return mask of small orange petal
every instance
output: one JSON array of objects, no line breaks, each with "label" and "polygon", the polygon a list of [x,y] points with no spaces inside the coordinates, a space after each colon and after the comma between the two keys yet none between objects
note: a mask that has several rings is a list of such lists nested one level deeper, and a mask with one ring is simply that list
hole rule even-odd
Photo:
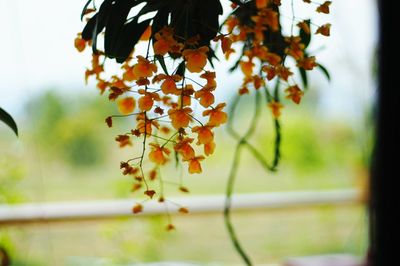
[{"label": "small orange petal", "polygon": [[120,99],[118,102],[118,109],[120,113],[126,115],[132,113],[135,108],[136,104],[135,99],[132,97],[125,97],[127,98]]},{"label": "small orange petal", "polygon": [[143,33],[141,37],[140,38],[141,41],[147,41],[149,40],[151,36],[152,30],[151,26],[149,25]]},{"label": "small orange petal", "polygon": [[140,110],[145,111],[150,111],[153,106],[154,102],[153,98],[149,95],[145,95],[141,97],[140,97],[138,101],[138,105]]}]

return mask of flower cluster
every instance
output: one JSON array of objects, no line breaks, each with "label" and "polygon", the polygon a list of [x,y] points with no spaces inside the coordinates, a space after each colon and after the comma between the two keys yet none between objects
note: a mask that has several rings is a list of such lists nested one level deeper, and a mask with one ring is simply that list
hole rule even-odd
[{"label": "flower cluster", "polygon": [[[116,101],[120,114],[106,117],[107,126],[112,127],[115,119],[122,117],[135,117],[136,125],[129,132],[119,135],[115,139],[121,147],[128,147],[135,143],[142,143],[142,153],[121,163],[121,168],[124,175],[130,175],[134,178],[132,191],[143,190],[145,195],[152,198],[157,194],[159,202],[165,202],[163,191],[158,191],[151,186],[150,181],[160,178],[158,168],[178,158],[182,163],[186,164],[189,174],[197,174],[202,172],[201,161],[213,154],[216,146],[214,138],[214,129],[227,122],[227,115],[224,111],[225,103],[215,103],[214,91],[217,87],[215,71],[206,70],[209,48],[205,46],[200,46],[196,38],[182,40],[175,36],[173,28],[165,27],[154,34],[152,54],[150,43],[146,55],[132,55],[121,65],[121,75],[105,73],[103,59],[104,53],[93,54],[92,65],[85,73],[86,81],[93,76],[101,93],[108,94],[109,101]],[[87,43],[78,36],[74,43],[78,51],[83,51]],[[179,63],[171,71],[160,64],[160,56],[164,65],[168,59]],[[150,42],[151,26],[142,35],[141,40]],[[147,174],[144,167],[145,160],[151,162],[154,166]],[[134,207],[133,212],[137,213],[142,211],[142,206],[139,204]],[[180,190],[184,192],[189,191],[181,185]],[[180,208],[181,212],[185,213],[188,209]],[[200,107],[203,111],[199,112]]]},{"label": "flower cluster", "polygon": [[[231,4],[233,11],[227,19],[224,26],[226,33],[217,36],[214,41],[220,42],[225,58],[229,59],[231,55],[239,51],[240,58],[233,68],[239,67],[244,76],[242,84],[239,89],[239,95],[249,94],[251,87],[256,90],[263,88],[267,94],[268,105],[275,119],[279,118],[283,106],[279,97],[279,84],[283,84],[286,97],[298,105],[305,93],[295,81],[293,77],[293,69],[297,68],[301,72],[302,78],[306,75],[305,71],[309,71],[317,67],[324,68],[316,62],[316,57],[308,54],[307,49],[312,33],[310,20],[299,20],[293,16],[292,21],[291,36],[284,36],[281,29],[279,8],[281,0],[256,0],[243,3],[236,3]],[[331,1],[326,1],[321,4],[305,0],[305,4],[316,4],[315,12],[328,14]],[[315,34],[330,35],[330,23],[317,27]],[[294,23],[299,28],[299,35],[294,34]],[[269,86],[273,82],[277,83],[273,92]],[[292,59],[288,64],[288,56]]]}]

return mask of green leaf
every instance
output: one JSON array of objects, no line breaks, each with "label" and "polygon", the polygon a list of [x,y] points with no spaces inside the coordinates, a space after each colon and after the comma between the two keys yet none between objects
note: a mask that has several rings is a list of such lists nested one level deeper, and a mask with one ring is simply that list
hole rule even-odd
[{"label": "green leaf", "polygon": [[325,67],[320,64],[317,65],[317,66],[325,76],[329,82],[330,80],[331,82],[331,77],[328,71]]},{"label": "green leaf", "polygon": [[164,57],[160,55],[155,55],[155,57],[160,64],[163,70],[166,75],[169,75],[168,72],[164,59]]},{"label": "green leaf", "polygon": [[18,129],[16,124],[14,120],[11,115],[8,114],[5,110],[0,107],[0,121],[4,122],[7,125],[12,129],[17,136],[18,136]]},{"label": "green leaf", "polygon": [[214,51],[214,50],[209,47],[208,57],[208,61],[209,61],[211,66],[212,66],[213,69],[214,67],[214,65],[212,60],[214,59],[218,61],[219,61],[219,60]]},{"label": "green leaf", "polygon": [[185,61],[182,61],[178,66],[175,73],[176,74],[182,77],[184,76],[186,68],[185,67]]},{"label": "green leaf", "polygon": [[[300,29],[300,35],[302,42],[305,46],[306,49],[310,43],[311,39],[311,34],[306,33],[303,29]],[[310,29],[310,23],[311,23],[309,19],[308,20],[304,20],[304,21],[308,26]]]},{"label": "green leaf", "polygon": [[308,88],[308,77],[305,69],[300,67],[298,68],[300,73],[302,82],[305,90],[309,89]]}]

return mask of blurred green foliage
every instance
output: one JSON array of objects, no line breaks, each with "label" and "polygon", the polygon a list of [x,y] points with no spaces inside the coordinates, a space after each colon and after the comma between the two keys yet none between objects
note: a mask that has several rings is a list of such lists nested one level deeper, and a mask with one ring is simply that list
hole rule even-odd
[{"label": "blurred green foliage", "polygon": [[28,119],[36,141],[41,151],[46,152],[49,157],[59,159],[63,162],[67,163],[73,167],[90,167],[98,165],[104,161],[106,153],[104,145],[105,141],[97,132],[104,128],[104,117],[113,111],[110,104],[107,104],[103,98],[95,98],[91,96],[68,97],[52,91],[51,90],[28,103],[27,108]]},{"label": "blurred green foliage", "polygon": [[[113,139],[119,133],[130,128],[131,119],[117,120],[113,128],[108,129],[103,120],[106,116],[117,113],[115,104],[108,102],[105,98],[81,95],[66,95],[52,90],[38,96],[27,103],[20,141],[24,148],[18,150],[4,138],[0,138],[0,144],[12,151],[0,157],[0,203],[12,203],[24,200],[50,201],[67,200],[101,199],[130,196],[130,178],[120,174],[118,163],[132,155],[140,145],[121,150]],[[31,255],[25,264],[22,259],[16,265],[35,265],[33,261],[39,261],[38,265],[50,265],[45,260],[50,244],[55,257],[79,260],[79,254],[110,257],[115,265],[136,261],[153,261],[179,258],[183,260],[193,259],[205,262],[212,260],[230,261],[230,257],[236,256],[230,246],[224,247],[225,256],[217,247],[229,243],[222,225],[214,231],[209,232],[210,217],[206,215],[193,215],[177,224],[177,234],[164,232],[165,217],[159,217],[108,222],[96,230],[90,225],[74,224],[64,230],[64,225],[51,230],[40,228],[28,228],[26,233],[13,229],[0,231],[0,245],[8,248],[13,257],[25,258],[23,250],[32,249]],[[368,130],[361,130],[345,121],[328,120],[318,114],[315,106],[306,101],[302,106],[284,105],[282,121],[283,136],[282,147],[282,162],[277,173],[266,173],[248,152],[243,156],[235,193],[243,193],[290,190],[334,189],[354,187],[354,169],[364,166],[372,139]],[[249,218],[243,214],[238,227],[245,234],[249,234],[248,241],[254,250],[268,251],[267,257],[277,261],[287,255],[305,255],[317,252],[364,252],[356,245],[365,243],[364,224],[360,225],[361,210],[357,207],[339,211],[318,210],[323,216],[309,217],[291,210],[283,211],[279,214],[253,214],[251,222],[254,226],[248,227]],[[184,185],[196,194],[224,194],[228,166],[232,155],[233,139],[226,137],[225,130],[217,130],[217,149],[215,155],[204,164],[204,173],[200,176],[183,176]],[[257,136],[251,141],[267,158],[272,152],[272,130],[269,109],[265,107]],[[238,127],[248,121],[251,100],[244,100],[237,118]],[[172,167],[161,171],[164,179],[180,183],[180,171]],[[178,195],[177,186],[167,184],[165,188],[169,195]],[[350,226],[361,227],[344,246],[344,239],[352,232]],[[266,238],[257,238],[261,226]],[[219,222],[221,217],[214,217],[213,225]],[[309,225],[308,235],[301,231]],[[284,239],[289,229],[291,238]],[[293,217],[283,224],[285,217]],[[313,233],[318,225],[321,231]],[[258,255],[260,262],[265,254]],[[325,242],[320,246],[322,236]]]}]

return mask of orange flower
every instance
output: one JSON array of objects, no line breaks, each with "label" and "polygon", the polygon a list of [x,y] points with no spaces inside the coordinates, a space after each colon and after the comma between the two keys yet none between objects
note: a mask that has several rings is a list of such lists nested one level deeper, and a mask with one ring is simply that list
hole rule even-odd
[{"label": "orange flower", "polygon": [[331,25],[332,24],[328,23],[326,24],[325,24],[319,27],[315,33],[316,34],[320,34],[326,36],[330,36],[330,29]]},{"label": "orange flower", "polygon": [[305,21],[302,21],[298,23],[297,26],[303,30],[306,34],[310,34],[311,32],[309,26]]},{"label": "orange flower", "polygon": [[267,74],[267,79],[270,80],[271,80],[276,76],[277,72],[276,67],[268,66],[263,66],[261,70]]},{"label": "orange flower", "polygon": [[166,78],[162,85],[161,86],[161,90],[162,90],[164,94],[176,94],[177,92],[177,87],[175,81],[171,78]]},{"label": "orange flower", "polygon": [[135,214],[139,213],[143,211],[143,206],[141,204],[137,204],[132,208],[132,212]]},{"label": "orange flower", "polygon": [[125,84],[122,80],[115,76],[113,76],[113,80],[111,84],[111,87],[113,87],[123,90],[123,91],[128,90],[129,87]]},{"label": "orange flower", "polygon": [[200,99],[200,104],[205,108],[209,107],[210,106],[215,102],[215,98],[213,94],[210,91],[210,90],[203,88],[195,93],[195,97],[196,99]]},{"label": "orange flower", "polygon": [[237,17],[232,16],[230,17],[226,20],[225,25],[227,26],[227,30],[228,32],[232,32],[235,27],[239,25],[239,21]]},{"label": "orange flower", "polygon": [[180,45],[174,40],[173,35],[173,31],[171,28],[165,27],[162,29],[154,35],[155,41],[153,46],[154,52],[155,54],[163,56],[169,52],[176,52],[178,48],[179,50]]},{"label": "orange flower", "polygon": [[147,41],[149,40],[151,36],[152,30],[151,26],[149,25],[143,33],[140,38],[141,41]]},{"label": "orange flower", "polygon": [[206,156],[207,156],[211,155],[214,151],[215,150],[215,146],[216,146],[214,142],[210,142],[204,145],[204,152]]},{"label": "orange flower", "polygon": [[174,75],[172,76],[167,76],[161,86],[161,90],[162,90],[164,94],[175,94],[175,96],[178,92],[177,85],[176,87],[176,82],[180,81],[182,78],[178,75]]},{"label": "orange flower", "polygon": [[256,7],[259,9],[265,8],[267,6],[268,2],[268,0],[256,0]]},{"label": "orange flower", "polygon": [[325,1],[324,3],[317,7],[316,11],[320,13],[330,14],[328,13],[330,12],[329,7],[332,2],[330,1]]},{"label": "orange flower", "polygon": [[156,120],[152,120],[147,118],[144,113],[140,113],[137,117],[136,119],[137,121],[136,130],[132,130],[132,134],[137,135],[135,136],[140,136],[140,134],[146,133],[147,135],[151,135],[152,133],[152,128],[153,126],[158,129],[159,128],[159,124]]},{"label": "orange flower", "polygon": [[188,209],[184,207],[180,207],[178,210],[179,213],[185,214],[189,213],[189,210]]},{"label": "orange flower", "polygon": [[132,97],[125,97],[127,98],[120,99],[118,102],[118,106],[119,112],[125,115],[132,113],[135,108],[136,103],[134,98]]},{"label": "orange flower", "polygon": [[278,76],[284,80],[287,81],[289,76],[291,76],[293,74],[289,69],[289,68],[282,66],[284,65],[279,65],[278,67],[277,65]]},{"label": "orange flower", "polygon": [[139,78],[144,78],[151,77],[157,70],[157,66],[149,61],[145,58],[142,56],[137,56],[138,60],[138,63],[133,66],[133,74]]},{"label": "orange flower", "polygon": [[310,56],[312,57],[308,57],[301,59],[297,62],[297,66],[300,67],[301,67],[306,70],[312,70],[314,67],[318,65],[315,61],[316,60],[315,56]]},{"label": "orange flower", "polygon": [[103,94],[106,89],[110,84],[107,82],[103,80],[99,79],[97,84],[96,86],[100,91],[101,94]]},{"label": "orange flower", "polygon": [[127,64],[123,64],[125,65],[123,67],[125,71],[124,70],[123,76],[123,80],[127,81],[131,81],[136,80],[138,79],[136,75],[134,74],[133,67],[131,67]]},{"label": "orange flower", "polygon": [[150,83],[149,79],[145,78],[139,78],[136,82],[137,85],[140,86],[146,86],[150,85]]},{"label": "orange flower", "polygon": [[178,95],[179,91],[177,89],[176,82],[182,80],[182,77],[178,75],[173,75],[159,74],[155,76],[152,81],[153,83],[157,83],[163,80],[165,80],[164,81],[161,86],[161,90],[162,90],[164,94],[173,94]]},{"label": "orange flower", "polygon": [[272,101],[272,102],[268,104],[268,106],[271,110],[274,118],[277,119],[279,118],[281,114],[281,110],[283,107],[283,106],[280,102]]},{"label": "orange flower", "polygon": [[258,13],[257,16],[252,16],[251,18],[256,24],[258,27],[265,25],[269,27],[272,31],[276,31],[280,28],[279,27],[278,13],[271,8],[263,8],[265,9],[261,9]]},{"label": "orange flower", "polygon": [[195,152],[193,148],[193,147],[189,144],[193,142],[193,138],[186,138],[181,141],[175,144],[174,149],[177,152],[182,155],[182,157],[184,161],[189,160],[195,157]]},{"label": "orange flower", "polygon": [[253,72],[253,68],[255,65],[252,61],[248,60],[250,61],[241,61],[240,64],[241,69],[243,73],[246,77],[248,77],[252,76]]},{"label": "orange flower", "polygon": [[229,38],[225,38],[227,37],[223,38],[222,38],[221,42],[221,46],[222,50],[225,55],[230,52],[235,51],[231,48],[232,42],[233,41]]},{"label": "orange flower", "polygon": [[75,38],[74,43],[75,48],[80,52],[81,52],[85,49],[86,45],[86,41],[81,37],[81,33],[78,33],[78,36]]},{"label": "orange flower", "polygon": [[186,106],[190,106],[191,104],[191,98],[194,92],[193,86],[191,84],[187,84],[183,89],[178,90],[179,97],[178,102],[180,107]]},{"label": "orange flower", "polygon": [[132,144],[130,140],[130,137],[127,135],[118,135],[115,139],[118,143],[119,141],[119,147],[121,148],[127,146],[132,146]]},{"label": "orange flower", "polygon": [[250,58],[254,57],[258,57],[259,59],[265,61],[268,55],[268,51],[267,47],[259,45],[255,45],[252,49],[245,52],[246,55]]},{"label": "orange flower", "polygon": [[105,121],[107,125],[107,126],[111,128],[112,126],[112,116],[110,116],[106,118]]},{"label": "orange flower", "polygon": [[233,43],[231,39],[228,37],[223,36],[225,35],[219,35],[214,38],[214,41],[218,41],[219,40],[221,41],[221,45],[222,51],[224,54],[228,53],[233,50],[234,51],[231,47],[232,43]]},{"label": "orange flower", "polygon": [[267,53],[265,57],[265,60],[272,65],[275,66],[279,65],[281,61],[281,57],[278,55],[274,53]]},{"label": "orange flower", "polygon": [[213,142],[214,138],[214,135],[211,129],[213,128],[209,126],[196,126],[192,128],[192,132],[197,133],[198,135],[198,140],[197,145],[211,143],[209,142]]},{"label": "orange flower", "polygon": [[241,87],[238,92],[239,94],[240,95],[249,94],[249,89],[245,86],[243,87]]},{"label": "orange flower", "polygon": [[188,107],[186,107],[182,109],[170,109],[168,112],[173,127],[178,130],[178,129],[183,128],[188,126],[191,120],[191,118],[189,114],[192,112],[192,109]]},{"label": "orange flower", "polygon": [[154,52],[157,55],[161,55],[163,56],[169,52],[170,46],[167,40],[161,38],[155,42],[153,46]]},{"label": "orange flower", "polygon": [[190,174],[199,173],[203,172],[201,166],[200,161],[205,159],[205,157],[203,156],[198,156],[189,160],[189,163],[188,170]]},{"label": "orange flower", "polygon": [[290,44],[288,48],[286,48],[285,52],[290,55],[295,59],[297,60],[301,59],[304,55],[304,53],[303,51],[305,47],[304,44],[301,43],[301,38],[298,36],[294,36],[286,38],[285,37],[285,41]]},{"label": "orange flower", "polygon": [[258,89],[266,83],[264,81],[260,76],[256,75],[252,77],[252,79],[254,86],[255,89]]},{"label": "orange flower", "polygon": [[206,110],[203,112],[203,116],[210,116],[209,119],[208,125],[211,126],[218,126],[226,122],[227,120],[227,114],[221,110],[227,105],[224,103],[220,103],[213,109]]},{"label": "orange flower", "polygon": [[207,54],[209,50],[209,48],[205,46],[203,46],[197,49],[188,49],[184,50],[182,54],[184,57],[186,61],[186,68],[191,72],[195,72],[197,73],[202,71],[207,62]]},{"label": "orange flower", "polygon": [[147,94],[139,98],[138,103],[139,109],[143,111],[149,111],[153,107],[154,101],[151,95],[149,94]]},{"label": "orange flower", "polygon": [[292,86],[288,87],[285,91],[287,94],[286,98],[291,99],[294,103],[299,104],[304,93],[297,85]]},{"label": "orange flower", "polygon": [[173,224],[169,224],[166,226],[166,230],[169,231],[175,230],[175,226]]},{"label": "orange flower", "polygon": [[213,72],[205,71],[204,73],[200,75],[201,78],[206,79],[207,83],[203,88],[209,89],[212,90],[216,88],[216,83],[215,79],[216,77],[215,72]]},{"label": "orange flower", "polygon": [[158,144],[151,143],[148,145],[152,146],[152,150],[149,154],[149,160],[159,165],[164,165],[168,160],[168,158],[167,158],[170,153],[169,149],[166,148],[161,146]]}]

